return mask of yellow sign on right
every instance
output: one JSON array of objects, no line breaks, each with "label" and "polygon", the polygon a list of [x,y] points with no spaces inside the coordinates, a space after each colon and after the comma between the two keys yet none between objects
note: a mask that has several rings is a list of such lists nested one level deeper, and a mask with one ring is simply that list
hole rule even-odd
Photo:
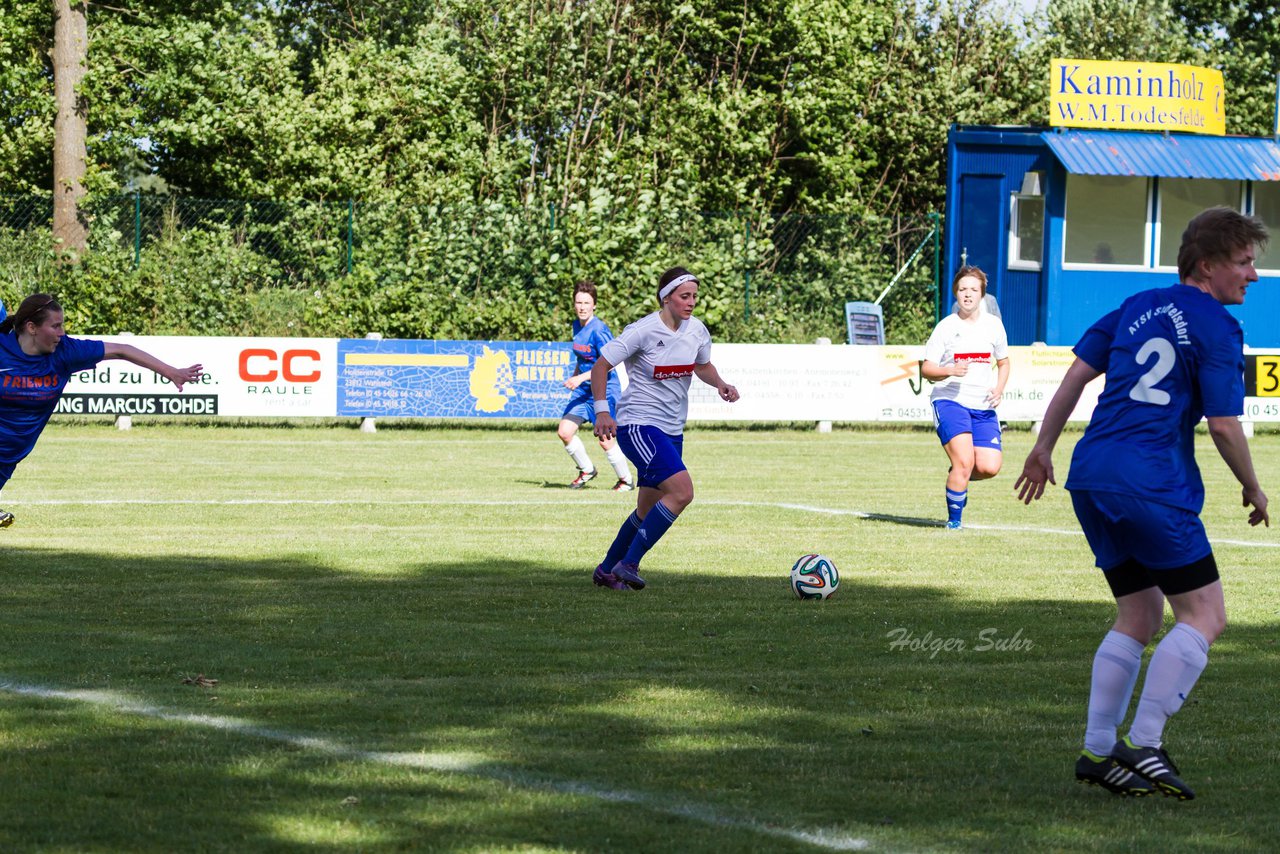
[{"label": "yellow sign on right", "polygon": [[1224,84],[1221,71],[1202,67],[1176,64],[1062,59],[1051,60],[1050,99],[1050,126],[1180,132],[1225,135]]}]

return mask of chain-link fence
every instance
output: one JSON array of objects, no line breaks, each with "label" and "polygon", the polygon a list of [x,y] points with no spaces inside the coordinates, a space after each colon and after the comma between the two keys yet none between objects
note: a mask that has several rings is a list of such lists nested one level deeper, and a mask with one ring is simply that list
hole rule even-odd
[{"label": "chain-link fence", "polygon": [[450,207],[340,202],[221,201],[135,195],[91,199],[81,209],[89,228],[89,251],[78,265],[61,264],[51,238],[52,201],[47,196],[0,197],[0,295],[7,303],[35,290],[56,290],[82,333],[257,334],[361,335],[374,330],[393,337],[558,339],[570,319],[572,283],[590,277],[601,287],[601,314],[618,327],[652,309],[657,276],[675,262],[696,271],[704,283],[699,311],[720,340],[798,342],[823,337],[844,341],[844,302],[882,299],[890,342],[919,342],[936,321],[940,222],[936,214],[892,218],[590,209],[583,205],[514,207],[495,204]]}]

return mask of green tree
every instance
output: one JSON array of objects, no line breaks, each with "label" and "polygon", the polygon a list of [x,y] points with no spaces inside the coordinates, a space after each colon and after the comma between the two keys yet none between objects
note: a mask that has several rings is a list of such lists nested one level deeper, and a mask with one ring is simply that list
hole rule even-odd
[{"label": "green tree", "polygon": [[282,155],[292,139],[301,101],[290,49],[278,47],[271,21],[253,17],[232,3],[201,4],[198,12],[188,3],[147,3],[135,1],[118,5],[92,19],[90,69],[84,88],[92,106],[91,124],[99,190],[118,189],[130,169],[160,176],[171,189],[204,198],[255,197],[279,170]]},{"label": "green tree", "polygon": [[1229,133],[1252,135],[1273,135],[1275,128],[1275,107],[1277,76],[1280,72],[1280,6],[1265,0],[1172,0],[1172,7],[1183,19],[1194,44],[1208,55],[1211,62],[1223,71],[1227,95],[1227,129]]},{"label": "green tree", "polygon": [[1168,0],[1058,0],[1047,6],[1044,18],[1035,29],[1036,37],[1027,47],[1027,60],[1042,69],[1042,73],[1033,79],[1034,95],[1048,110],[1048,74],[1051,58],[1068,58],[1143,62],[1182,63],[1204,65],[1210,64],[1210,56],[1188,34],[1186,24]]},{"label": "green tree", "polygon": [[1179,63],[1202,63],[1206,57],[1189,36],[1184,21],[1170,0],[1057,0],[1047,6],[1040,41],[1034,46],[1044,55],[1071,58]]},{"label": "green tree", "polygon": [[[225,269],[207,310],[197,306],[183,322],[204,330],[230,316],[231,295],[306,314],[311,329],[361,333],[384,321],[388,334],[557,334],[567,318],[566,285],[578,276],[596,277],[623,318],[650,308],[656,272],[678,259],[723,284],[707,291],[707,317],[742,340],[795,340],[840,333],[840,302],[874,297],[921,241],[927,226],[917,215],[941,205],[948,124],[1042,121],[1048,49],[1013,19],[1004,0],[706,0],[606,0],[581,4],[536,0],[284,0],[114,1],[91,6],[89,72],[81,90],[89,105],[88,186],[99,199],[92,240],[108,244],[133,227],[132,209],[111,208],[109,195],[124,188],[166,188],[181,197],[239,201],[171,204],[162,225],[147,225],[142,268],[133,274],[132,246],[85,273],[83,294],[103,293],[117,277],[197,299],[208,270]],[[0,33],[38,46],[0,70],[0,145],[13,155],[0,169],[0,190],[49,188],[47,167],[39,178],[12,163],[48,162],[50,22],[15,0],[1,0]],[[187,271],[153,266],[151,251],[167,253]],[[918,294],[928,283],[914,273],[903,281]],[[346,275],[348,221],[355,267]]]},{"label": "green tree", "polygon": [[50,56],[53,33],[51,11],[48,3],[35,3],[30,0],[0,0],[0,194],[23,193],[50,189],[52,177],[53,123],[55,111]]}]

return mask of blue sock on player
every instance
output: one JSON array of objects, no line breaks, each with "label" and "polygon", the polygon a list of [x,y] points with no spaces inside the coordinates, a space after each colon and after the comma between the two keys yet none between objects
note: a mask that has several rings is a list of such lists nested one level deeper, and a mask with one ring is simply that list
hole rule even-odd
[{"label": "blue sock on player", "polygon": [[609,548],[602,563],[606,571],[611,570],[616,563],[623,559],[636,536],[642,523],[635,510],[633,511],[622,524],[613,542]]},{"label": "blue sock on player", "polygon": [[668,509],[660,500],[650,511],[641,524],[623,559],[625,562],[638,565],[645,554],[667,531],[676,520],[678,516]]},{"label": "blue sock on player", "polygon": [[957,523],[961,522],[963,510],[967,502],[967,490],[956,492],[946,488],[946,502],[948,513],[948,521]]}]

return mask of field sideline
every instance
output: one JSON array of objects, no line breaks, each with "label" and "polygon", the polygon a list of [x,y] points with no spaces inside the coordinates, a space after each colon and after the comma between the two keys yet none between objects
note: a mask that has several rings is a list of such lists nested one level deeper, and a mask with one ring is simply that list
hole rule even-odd
[{"label": "field sideline", "polygon": [[[1197,450],[1209,492],[1204,518],[1224,573],[1230,623],[1189,703],[1167,728],[1167,744],[1198,800],[1122,800],[1073,782],[1090,660],[1113,609],[1060,487],[1028,509],[1011,492],[1032,435],[1009,430],[1002,476],[973,486],[963,533],[940,529],[945,457],[926,429],[763,430],[695,425],[685,447],[698,492],[693,505],[645,561],[646,591],[621,593],[592,588],[588,574],[635,500],[609,491],[604,476],[582,492],[564,488],[574,473],[553,428],[388,425],[372,436],[347,426],[217,426],[54,422],[0,499],[18,518],[0,540],[0,851],[777,851],[1274,850],[1280,783],[1275,767],[1277,531],[1249,529],[1232,476],[1203,435]],[[794,601],[785,585],[789,565],[807,550],[827,553],[842,570],[842,590],[828,603]],[[1280,497],[1280,433],[1262,432],[1252,442],[1263,488]],[[1066,434],[1055,456],[1061,484],[1076,434]]]}]

